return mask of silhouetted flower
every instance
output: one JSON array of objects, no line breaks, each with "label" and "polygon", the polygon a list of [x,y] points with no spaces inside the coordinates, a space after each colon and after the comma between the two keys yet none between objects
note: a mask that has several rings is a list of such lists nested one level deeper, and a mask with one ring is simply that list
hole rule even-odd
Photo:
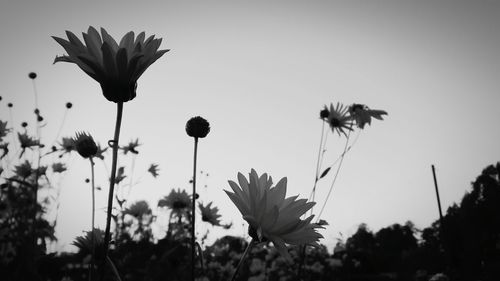
[{"label": "silhouetted flower", "polygon": [[339,103],[338,102],[335,108],[332,103],[330,106],[329,114],[327,120],[333,132],[337,132],[340,136],[341,133],[345,135],[346,135],[344,129],[348,130],[352,130],[352,125],[350,117],[347,113],[348,109]]},{"label": "silhouetted flower", "polygon": [[322,119],[326,121],[327,120],[329,115],[329,111],[327,107],[326,106],[325,104],[324,109],[323,108],[320,112],[320,119]]},{"label": "silhouetted flower", "polygon": [[108,147],[102,148],[101,148],[100,144],[97,144],[97,151],[95,155],[96,158],[101,158],[99,159],[104,160],[104,156],[103,154],[107,151]]},{"label": "silhouetted flower", "polygon": [[33,149],[31,148],[35,146],[40,146],[40,144],[38,140],[36,140],[30,136],[28,136],[26,132],[21,134],[21,133],[18,132],[18,138],[22,150],[21,151],[20,158],[24,153],[27,148]]},{"label": "silhouetted flower", "polygon": [[158,175],[158,165],[156,164],[151,164],[148,170],[149,174],[150,172],[151,174],[155,179]]},{"label": "silhouetted flower", "polygon": [[104,233],[102,230],[95,228],[93,232],[89,231],[86,231],[84,236],[80,236],[76,237],[74,242],[72,244],[78,248],[80,253],[85,254],[87,255],[92,253],[92,234],[94,237],[94,243],[96,251],[95,251],[98,255],[101,251],[102,246],[103,248],[104,242]]},{"label": "silhouetted flower", "polygon": [[97,152],[97,146],[91,135],[84,132],[78,132],[75,137],[74,140],[75,147],[77,151],[83,158],[87,158],[95,156]]},{"label": "silhouetted flower", "polygon": [[2,143],[4,144],[0,144],[0,148],[2,151],[2,155],[0,156],[0,160],[4,158],[8,153],[9,151],[8,147],[8,143]]},{"label": "silhouetted flower", "polygon": [[28,123],[26,122],[22,122],[21,125],[23,128],[27,127],[28,125]]},{"label": "silhouetted flower", "polygon": [[368,108],[368,106],[361,104],[354,104],[350,106],[348,110],[351,117],[359,128],[363,129],[365,124],[367,124],[371,125],[371,119],[372,117],[379,120],[383,120],[382,115],[387,115],[387,112],[382,110],[372,110]]},{"label": "silhouetted flower", "polygon": [[294,196],[286,198],[286,188],[287,182],[286,178],[281,179],[273,188],[272,178],[264,174],[259,177],[255,170],[252,169],[249,178],[250,182],[239,172],[238,177],[239,185],[232,181],[228,181],[233,192],[225,191],[249,224],[249,235],[258,242],[271,241],[281,254],[290,260],[291,258],[286,248],[286,244],[299,245],[304,244],[318,246],[318,240],[323,237],[314,229],[322,227],[311,222],[314,216],[310,216],[303,221],[300,217],[316,204],[305,199],[296,200],[298,196]]},{"label": "silhouetted flower", "polygon": [[208,121],[203,118],[199,116],[198,116],[191,118],[186,124],[186,132],[189,136],[197,138],[203,138],[207,136],[210,131],[210,125]]},{"label": "silhouetted flower", "polygon": [[140,153],[136,150],[136,148],[141,145],[138,142],[138,138],[134,141],[130,141],[127,146],[122,147],[119,149],[122,149],[124,154],[127,154],[129,152],[136,154]]},{"label": "silhouetted flower", "polygon": [[0,142],[4,141],[3,140],[3,136],[4,138],[10,131],[11,130],[7,128],[7,122],[8,121],[4,122],[0,120]]},{"label": "silhouetted flower", "polygon": [[178,212],[183,211],[189,207],[191,203],[191,198],[184,189],[182,192],[179,188],[178,190],[173,189],[169,194],[169,195],[159,200],[158,205],[158,207],[166,207],[174,211]]},{"label": "silhouetted flower", "polygon": [[122,180],[126,178],[126,175],[124,173],[124,167],[122,166],[123,167],[119,167],[118,170],[117,174],[115,178],[115,184],[119,184]]},{"label": "silhouetted flower", "polygon": [[142,200],[140,201],[134,202],[132,205],[124,210],[124,214],[128,214],[134,217],[139,219],[145,215],[149,215],[153,212],[152,211],[149,207],[149,205],[146,201]]},{"label": "silhouetted flower", "polygon": [[17,176],[24,179],[29,177],[34,171],[32,168],[31,163],[27,160],[25,160],[25,162],[21,164],[14,167],[14,172],[16,175]]},{"label": "silhouetted flower", "polygon": [[10,109],[11,107],[12,109],[13,105],[12,103],[8,103],[7,105]]},{"label": "silhouetted flower", "polygon": [[67,102],[66,104],[66,108],[68,109],[72,108],[72,103],[71,102]]},{"label": "silhouetted flower", "polygon": [[52,171],[55,173],[61,173],[67,170],[66,165],[63,163],[57,162],[52,164]]},{"label": "silhouetted flower", "polygon": [[37,75],[35,72],[30,72],[28,76],[29,76],[30,79],[34,79],[38,76]]},{"label": "silhouetted flower", "polygon": [[90,26],[87,33],[83,33],[84,45],[79,38],[70,31],[65,31],[69,41],[56,37],[52,36],[66,51],[68,55],[56,56],[54,63],[59,62],[67,62],[74,63],[79,66],[82,70],[95,80],[100,83],[104,96],[110,101],[117,102],[126,102],[135,98],[136,94],[137,81],[147,68],[165,53],[170,50],[157,50],[160,46],[162,39],[155,39],[153,35],[145,40],[145,33],[141,32],[134,40],[134,34],[131,30],[121,39],[119,44],[108,34],[104,28],[101,28],[101,37],[95,28]]},{"label": "silhouetted flower", "polygon": [[75,143],[74,139],[70,137],[64,137],[63,136],[62,141],[60,144],[65,153],[69,153],[75,150],[76,150]]},{"label": "silhouetted flower", "polygon": [[197,204],[201,212],[202,217],[202,221],[208,222],[209,223],[215,226],[220,226],[220,222],[219,218],[222,216],[218,213],[219,209],[216,207],[211,208],[212,202],[211,202],[205,206],[201,203]]}]

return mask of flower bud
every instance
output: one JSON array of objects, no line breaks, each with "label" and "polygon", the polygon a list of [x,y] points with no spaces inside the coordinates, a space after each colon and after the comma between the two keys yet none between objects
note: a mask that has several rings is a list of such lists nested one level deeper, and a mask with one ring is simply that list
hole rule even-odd
[{"label": "flower bud", "polygon": [[203,138],[207,136],[210,131],[210,125],[208,121],[203,118],[199,116],[198,116],[191,118],[186,124],[186,133],[190,136],[196,138]]},{"label": "flower bud", "polygon": [[86,133],[80,132],[81,133],[77,133],[75,139],[74,137],[75,146],[77,151],[83,158],[87,158],[95,156],[97,152],[97,146],[91,135],[90,137],[90,135]]}]

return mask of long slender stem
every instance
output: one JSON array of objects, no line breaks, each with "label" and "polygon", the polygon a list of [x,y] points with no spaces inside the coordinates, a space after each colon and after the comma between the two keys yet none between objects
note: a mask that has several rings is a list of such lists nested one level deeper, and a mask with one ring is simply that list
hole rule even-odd
[{"label": "long slender stem", "polygon": [[[323,143],[324,133],[325,121],[323,121],[322,124],[320,142],[319,149],[317,159],[317,163],[316,168],[314,185],[312,191],[312,200],[314,203],[315,197],[315,193],[317,185],[317,183],[319,179],[319,175],[321,167],[320,162],[321,157],[321,153],[323,149]],[[313,212],[313,206],[311,209],[311,215]]]},{"label": "long slender stem", "polygon": [[255,241],[256,240],[252,239],[245,250],[235,270],[231,279],[231,281],[235,281],[238,273],[243,264],[244,261],[246,257],[250,251],[251,247],[255,244]]},{"label": "long slender stem", "polygon": [[91,190],[92,198],[92,205],[91,226],[91,263],[89,276],[89,280],[91,281],[92,279],[92,275],[94,270],[95,256],[95,231],[94,233],[95,225],[95,184],[94,165],[93,158],[91,157],[88,159],[90,160],[91,168],[91,184],[92,192]]},{"label": "long slender stem", "polygon": [[195,254],[196,250],[195,245],[196,240],[195,235],[195,215],[196,211],[195,207],[196,197],[196,173],[197,155],[198,139],[196,136],[194,139],[194,153],[193,176],[193,186],[192,199],[192,203],[191,236],[191,266],[192,280],[194,281],[195,279]]},{"label": "long slender stem", "polygon": [[339,165],[338,166],[336,172],[332,181],[332,183],[328,192],[325,200],[319,213],[317,218],[317,222],[319,222],[321,216],[327,203],[333,189],[333,187],[336,181],[345,156],[345,152],[347,151],[349,142],[350,132],[351,132],[350,130],[346,138],[346,142],[344,148],[344,150],[341,156]]},{"label": "long slender stem", "polygon": [[103,259],[105,260],[107,256],[108,252],[110,236],[110,226],[111,222],[112,208],[114,196],[113,197],[116,176],[117,162],[118,150],[119,144],[119,139],[122,116],[123,110],[123,103],[118,101],[117,106],[117,112],[115,128],[113,143],[112,158],[112,168],[111,170],[110,181],[108,199],[107,214],[106,225],[104,239]]}]

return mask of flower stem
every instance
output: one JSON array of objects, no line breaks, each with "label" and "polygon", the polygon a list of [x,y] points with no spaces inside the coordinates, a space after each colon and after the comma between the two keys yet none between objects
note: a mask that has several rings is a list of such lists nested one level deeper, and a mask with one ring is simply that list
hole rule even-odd
[{"label": "flower stem", "polygon": [[345,156],[346,152],[348,149],[349,140],[350,134],[351,131],[350,130],[346,138],[346,141],[343,152],[341,155],[340,162],[338,166],[335,174],[328,192],[326,198],[318,215],[316,221],[319,222],[321,216],[327,203],[333,189],[333,187],[336,181]]},{"label": "flower stem", "polygon": [[92,198],[92,205],[91,226],[91,263],[89,275],[89,281],[93,280],[92,279],[92,275],[94,270],[95,256],[95,235],[94,231],[95,221],[95,184],[94,165],[93,158],[91,157],[88,159],[90,160],[91,168],[91,184],[92,192],[91,190]]},{"label": "flower stem", "polygon": [[195,210],[196,194],[196,171],[197,157],[198,137],[194,137],[194,154],[193,175],[193,185],[192,200],[192,204],[191,235],[191,266],[192,280],[194,281],[195,279],[195,254],[196,250],[195,245],[196,240],[195,235],[195,214],[196,208]]},{"label": "flower stem", "polygon": [[255,244],[255,241],[256,240],[252,239],[245,250],[235,270],[231,279],[231,281],[235,281],[238,273],[246,257],[250,251],[251,247]]},{"label": "flower stem", "polygon": [[108,199],[107,214],[105,234],[104,237],[103,258],[105,261],[108,253],[110,235],[110,228],[112,212],[112,208],[114,196],[113,197],[116,174],[117,165],[118,147],[120,131],[123,109],[123,103],[118,101],[117,106],[117,112],[115,128],[113,143],[112,158],[112,168],[111,170],[110,181]]}]

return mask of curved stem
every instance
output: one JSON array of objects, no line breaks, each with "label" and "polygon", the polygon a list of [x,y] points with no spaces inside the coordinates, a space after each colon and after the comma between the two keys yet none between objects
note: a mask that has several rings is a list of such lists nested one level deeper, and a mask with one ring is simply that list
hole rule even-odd
[{"label": "curved stem", "polygon": [[94,233],[95,225],[95,184],[94,165],[93,158],[91,157],[88,159],[90,160],[91,168],[91,184],[92,192],[91,190],[92,198],[92,205],[91,226],[91,263],[89,276],[89,280],[92,280],[92,274],[94,270],[95,256],[95,231]]},{"label": "curved stem", "polygon": [[123,110],[123,103],[118,101],[117,106],[117,112],[115,128],[113,143],[112,160],[112,168],[111,170],[110,181],[108,199],[107,214],[105,234],[104,237],[103,258],[105,261],[108,253],[110,235],[110,229],[112,210],[113,201],[114,197],[113,197],[116,175],[117,162],[119,137]]},{"label": "curved stem", "polygon": [[231,281],[235,281],[238,273],[244,261],[244,260],[248,254],[251,248],[255,243],[255,241],[256,240],[252,239],[245,250],[235,270],[231,279]]},{"label": "curved stem", "polygon": [[191,234],[191,266],[192,280],[195,280],[195,254],[196,250],[195,245],[196,240],[195,235],[195,214],[196,208],[195,210],[196,194],[196,171],[197,155],[198,139],[199,138],[195,137],[194,146],[194,155],[193,176],[193,182],[192,203]]}]

